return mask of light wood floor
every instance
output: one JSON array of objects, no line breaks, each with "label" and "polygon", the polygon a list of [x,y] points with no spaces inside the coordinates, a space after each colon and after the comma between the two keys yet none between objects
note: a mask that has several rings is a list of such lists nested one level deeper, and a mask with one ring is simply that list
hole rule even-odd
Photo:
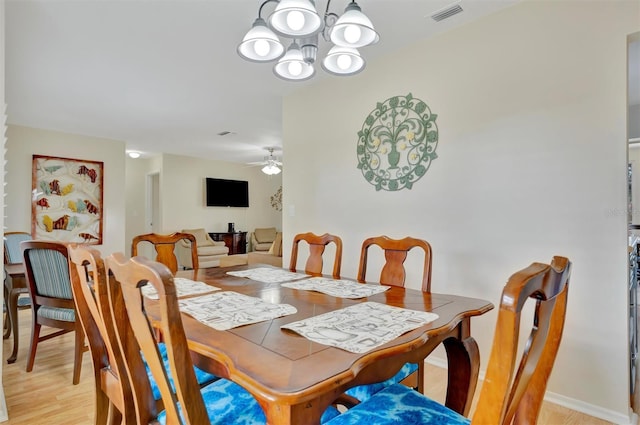
[{"label": "light wood floor", "polygon": [[[73,334],[67,334],[39,344],[33,372],[25,373],[26,359],[29,346],[31,317],[29,309],[20,312],[20,346],[17,363],[7,364],[6,359],[10,354],[12,347],[12,338],[3,342],[3,382],[9,417],[8,425],[88,425],[93,423],[94,400],[92,366],[89,353],[85,352],[80,383],[76,386],[72,385],[72,368]],[[610,423],[549,403],[544,403],[538,424],[569,425],[604,425]],[[446,370],[428,364],[426,370],[427,394],[438,401],[443,401],[446,387]]]}]

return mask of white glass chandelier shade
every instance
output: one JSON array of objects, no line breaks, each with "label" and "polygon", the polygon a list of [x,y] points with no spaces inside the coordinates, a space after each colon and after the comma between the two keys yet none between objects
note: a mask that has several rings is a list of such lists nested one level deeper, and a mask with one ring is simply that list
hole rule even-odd
[{"label": "white glass chandelier shade", "polygon": [[247,33],[237,48],[238,54],[245,59],[254,62],[268,62],[280,58],[284,52],[284,47],[274,32],[268,28],[263,18],[257,18],[252,27]]},{"label": "white glass chandelier shade", "polygon": [[301,51],[298,45],[295,42],[291,44],[286,53],[278,62],[274,67],[274,73],[279,77],[286,80],[295,81],[303,81],[309,79],[314,75],[315,71],[314,67],[310,63],[305,62]]},{"label": "white glass chandelier shade", "polygon": [[353,1],[346,7],[345,12],[336,22],[331,31],[330,37],[332,42],[338,46],[354,48],[363,47],[372,44],[377,43],[379,39],[378,33],[376,32],[370,19],[362,12],[360,7]]},{"label": "white glass chandelier shade", "polygon": [[310,0],[280,0],[274,11],[268,18],[269,24],[277,34],[291,38],[300,38],[309,36],[317,33],[322,29],[323,21],[316,11],[314,1]]},{"label": "white glass chandelier shade", "polygon": [[363,70],[365,66],[365,62],[356,49],[338,46],[334,46],[327,54],[322,63],[323,69],[331,74],[343,76],[352,75],[357,73]]},{"label": "white glass chandelier shade", "polygon": [[262,172],[268,175],[276,175],[280,173],[281,169],[276,165],[270,162],[262,168]]}]

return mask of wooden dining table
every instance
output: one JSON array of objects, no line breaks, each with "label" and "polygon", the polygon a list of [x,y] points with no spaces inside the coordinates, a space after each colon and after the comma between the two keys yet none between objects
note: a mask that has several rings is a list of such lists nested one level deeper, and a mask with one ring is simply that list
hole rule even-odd
[{"label": "wooden dining table", "polygon": [[[234,381],[250,392],[264,409],[268,425],[319,424],[321,415],[329,405],[348,389],[354,386],[383,381],[395,375],[406,362],[421,363],[438,345],[443,344],[448,357],[448,384],[445,405],[460,413],[468,415],[477,382],[480,363],[478,347],[471,334],[471,318],[485,313],[493,308],[493,303],[484,300],[448,294],[429,293],[394,286],[385,292],[362,299],[342,299],[316,292],[286,288],[279,283],[263,283],[246,278],[230,276],[227,272],[268,265],[253,264],[222,268],[200,269],[194,277],[193,271],[180,271],[175,275],[204,282],[226,291],[233,291],[275,303],[291,304],[298,310],[295,314],[223,331],[216,330],[183,313],[183,326],[197,365],[217,375]],[[281,329],[282,325],[350,306],[364,301],[371,301],[402,308],[435,313],[439,316],[435,321],[408,332],[381,346],[360,354],[313,342],[292,331]],[[149,302],[148,313],[152,316],[157,313],[155,302]]]}]

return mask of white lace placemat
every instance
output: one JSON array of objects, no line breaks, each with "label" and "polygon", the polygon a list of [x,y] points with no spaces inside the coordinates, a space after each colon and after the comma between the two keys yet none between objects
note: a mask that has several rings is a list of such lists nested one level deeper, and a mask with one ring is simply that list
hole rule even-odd
[{"label": "white lace placemat", "polygon": [[436,320],[439,316],[434,313],[417,311],[395,307],[373,302],[365,302],[310,318],[281,326],[282,329],[289,329],[316,343],[337,347],[353,353],[364,353],[384,344],[407,332]]},{"label": "white lace placemat", "polygon": [[197,320],[217,330],[226,330],[245,325],[272,319],[296,313],[297,309],[289,304],[272,304],[261,299],[230,291],[226,291],[178,301],[180,311],[193,317]]},{"label": "white lace placemat", "polygon": [[[174,282],[176,289],[177,297],[180,298],[185,296],[208,293],[220,290],[221,289],[199,281],[178,277],[174,277]],[[141,290],[143,295],[147,298],[157,300],[159,297],[155,288],[150,284],[143,286]]]},{"label": "white lace placemat", "polygon": [[255,268],[239,271],[231,271],[225,272],[229,275],[248,278],[257,281],[267,283],[277,283],[291,281],[309,277],[308,275],[299,273],[292,272],[283,269],[263,267],[261,268]]},{"label": "white lace placemat", "polygon": [[294,289],[315,291],[339,298],[355,299],[368,297],[388,290],[391,287],[387,286],[374,284],[363,284],[352,281],[335,279],[320,277],[314,277],[312,278],[295,282],[283,283],[281,286]]}]

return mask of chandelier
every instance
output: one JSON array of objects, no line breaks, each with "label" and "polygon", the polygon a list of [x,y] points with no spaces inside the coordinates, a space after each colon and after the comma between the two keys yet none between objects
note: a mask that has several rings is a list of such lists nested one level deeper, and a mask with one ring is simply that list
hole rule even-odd
[{"label": "chandelier", "polygon": [[[324,40],[334,44],[322,61],[322,68],[330,74],[342,76],[353,75],[365,69],[365,61],[357,49],[378,42],[379,36],[369,19],[354,0],[350,2],[341,17],[328,11],[331,0],[327,1],[325,13],[322,19],[316,10],[314,0],[266,0],[260,6],[257,18],[237,48],[238,54],[244,59],[254,62],[268,62],[278,60],[273,69],[276,76],[289,81],[302,81],[313,77],[315,73],[314,65],[318,49],[318,41],[320,33]],[[262,8],[271,1],[278,4],[266,21],[262,17]],[[292,40],[286,50],[278,36]]]}]

